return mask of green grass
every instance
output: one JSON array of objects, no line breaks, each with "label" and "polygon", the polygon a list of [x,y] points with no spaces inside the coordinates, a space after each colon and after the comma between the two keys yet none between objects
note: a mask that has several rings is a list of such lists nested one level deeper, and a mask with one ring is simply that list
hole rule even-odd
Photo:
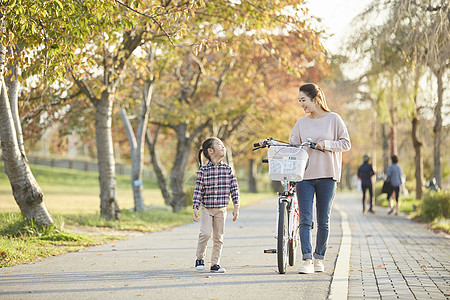
[{"label": "green grass", "polygon": [[94,239],[86,235],[74,233],[64,230],[61,225],[62,221],[59,217],[53,225],[41,227],[37,225],[31,220],[25,219],[19,213],[0,213],[0,268],[3,267],[11,266],[29,261],[39,260],[43,258],[81,250],[88,246],[97,245],[113,239],[113,236],[98,236]]},{"label": "green grass", "polygon": [[[55,168],[47,166],[37,165],[30,165],[32,172],[38,183],[43,186],[63,186],[69,189],[79,190],[80,187],[85,188],[99,188],[99,177],[98,172],[88,171],[83,171],[71,169],[59,168]],[[130,177],[126,175],[116,175],[117,187],[119,189],[126,189],[130,187]],[[149,188],[153,189],[158,188],[157,183],[151,180],[144,180],[144,188]],[[6,175],[4,173],[3,163],[0,163],[0,173],[7,179]],[[1,180],[0,185],[4,185],[6,183]],[[6,185],[10,185],[7,180]]]},{"label": "green grass", "polygon": [[[407,195],[400,194],[400,211],[408,214],[417,221],[428,223],[430,228],[435,231],[442,231],[450,234],[450,219],[448,219],[450,203],[449,191],[442,191],[437,193],[426,191],[423,201],[416,199],[414,192]],[[386,207],[389,207],[386,194],[380,194],[382,183],[377,183],[375,188],[376,192],[376,204]],[[393,198],[393,203],[395,206],[395,201]]]},{"label": "green grass", "polygon": [[[7,176],[4,172],[3,166],[0,162],[0,268],[10,266],[83,249],[88,246],[96,245],[113,240],[124,239],[133,232],[152,232],[192,222],[192,209],[189,207],[175,214],[169,209],[151,209],[141,212],[133,212],[134,203],[129,176],[117,175],[117,185],[118,202],[121,209],[121,221],[105,220],[99,216],[99,209],[100,203],[99,192],[98,173],[31,165],[32,171],[44,193],[45,204],[55,220],[55,224],[51,226],[39,227],[31,221],[23,219],[13,197]],[[146,206],[163,207],[164,201],[156,183],[144,177],[144,196]],[[274,193],[257,194],[241,193],[241,206],[243,207],[261,199],[275,196]]]},{"label": "green grass", "polygon": [[432,229],[436,231],[443,231],[447,233],[450,233],[450,219],[436,219],[432,222],[431,229]]},{"label": "green grass", "polygon": [[[407,213],[411,213],[417,210],[422,201],[415,198],[415,197],[416,196],[411,194],[407,196],[404,195],[400,195],[400,211],[403,212]],[[383,195],[379,195],[376,199],[377,204],[385,207],[389,207],[389,202],[388,202],[386,194],[381,194]],[[395,200],[394,198],[393,203],[395,206]]]},{"label": "green grass", "polygon": [[[87,172],[83,171],[49,167],[47,166],[31,165],[32,171],[44,194],[44,200],[47,207],[51,213],[86,213],[93,214],[98,213],[100,209],[99,186],[98,173],[90,171]],[[13,198],[11,188],[2,163],[0,163],[0,211],[18,212],[19,209]],[[133,193],[131,189],[130,177],[125,175],[116,175],[118,200],[120,209],[128,209],[134,207]],[[149,206],[159,206],[164,205],[164,201],[156,183],[148,178],[144,178],[144,194],[145,204]]]},{"label": "green grass", "polygon": [[80,226],[101,227],[105,227],[117,230],[129,230],[145,232],[152,232],[161,230],[165,228],[186,224],[192,221],[192,210],[185,209],[177,213],[164,209],[156,209],[139,212],[129,211],[128,210],[122,211],[120,220],[106,220],[97,214],[86,214],[82,215],[68,214],[61,215],[68,227],[82,225]]}]

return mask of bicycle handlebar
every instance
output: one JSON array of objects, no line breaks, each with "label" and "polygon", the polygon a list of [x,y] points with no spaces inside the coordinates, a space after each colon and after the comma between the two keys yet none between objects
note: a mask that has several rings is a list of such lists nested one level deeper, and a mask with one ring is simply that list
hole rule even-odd
[{"label": "bicycle handlebar", "polygon": [[278,146],[295,147],[299,147],[306,146],[312,149],[314,149],[320,151],[324,153],[326,151],[322,149],[316,147],[317,143],[315,143],[309,140],[300,144],[301,145],[283,144],[276,144],[272,137],[267,139],[265,139],[261,146],[259,143],[254,143],[254,147],[252,151],[253,151],[271,146]]}]

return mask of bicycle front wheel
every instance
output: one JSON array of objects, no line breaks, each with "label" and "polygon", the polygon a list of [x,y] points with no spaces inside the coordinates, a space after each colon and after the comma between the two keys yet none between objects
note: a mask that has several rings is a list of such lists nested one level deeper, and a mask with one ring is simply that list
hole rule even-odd
[{"label": "bicycle front wheel", "polygon": [[293,239],[289,242],[289,264],[290,266],[294,266],[296,261],[297,251],[297,240]]},{"label": "bicycle front wheel", "polygon": [[286,271],[288,259],[289,230],[288,221],[288,209],[286,201],[281,201],[279,204],[278,232],[277,235],[277,252],[278,266],[278,270],[280,274],[284,274]]}]

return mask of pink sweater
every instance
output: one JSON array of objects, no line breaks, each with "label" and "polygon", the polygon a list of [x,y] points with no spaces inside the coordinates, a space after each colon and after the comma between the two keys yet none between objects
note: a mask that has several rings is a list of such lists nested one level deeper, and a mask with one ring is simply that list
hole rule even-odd
[{"label": "pink sweater", "polygon": [[309,165],[305,171],[304,180],[323,178],[332,178],[340,182],[342,166],[342,152],[350,150],[351,144],[347,129],[341,117],[336,113],[332,112],[321,118],[317,119],[313,119],[307,116],[298,119],[290,134],[289,140],[291,144],[297,145],[308,140],[308,138],[317,143],[323,140],[325,145],[325,153],[307,147],[303,148],[309,153]]}]

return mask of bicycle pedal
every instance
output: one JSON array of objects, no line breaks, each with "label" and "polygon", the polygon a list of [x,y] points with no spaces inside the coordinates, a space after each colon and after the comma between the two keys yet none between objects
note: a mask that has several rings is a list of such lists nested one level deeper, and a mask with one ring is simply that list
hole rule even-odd
[{"label": "bicycle pedal", "polygon": [[263,253],[276,253],[276,249],[267,249],[263,251],[265,252]]}]

